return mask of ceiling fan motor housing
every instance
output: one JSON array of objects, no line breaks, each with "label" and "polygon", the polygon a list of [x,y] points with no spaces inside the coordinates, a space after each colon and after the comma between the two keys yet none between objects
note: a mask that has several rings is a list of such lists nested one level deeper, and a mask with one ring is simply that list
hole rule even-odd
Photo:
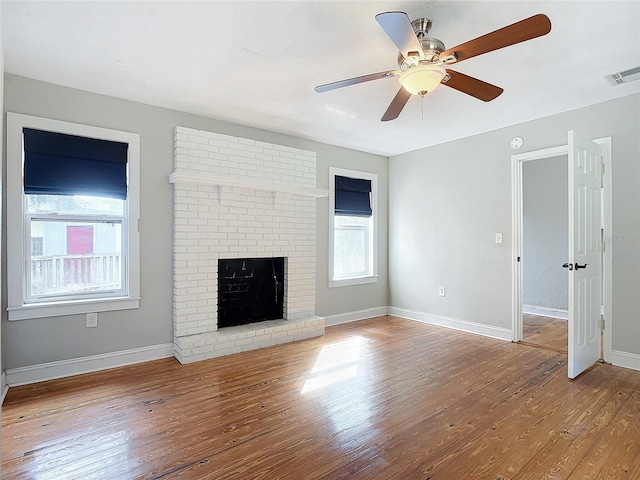
[{"label": "ceiling fan motor housing", "polygon": [[423,52],[423,60],[421,61],[419,52],[415,52],[415,56],[412,51],[406,58],[399,52],[398,59],[398,65],[402,71],[423,63],[432,64],[438,62],[440,54],[445,50],[445,45],[441,40],[434,38],[424,37],[419,39]]}]

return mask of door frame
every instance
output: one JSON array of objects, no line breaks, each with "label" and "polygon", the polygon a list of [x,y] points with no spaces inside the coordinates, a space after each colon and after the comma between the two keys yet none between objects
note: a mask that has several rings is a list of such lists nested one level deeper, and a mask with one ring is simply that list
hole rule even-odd
[{"label": "door frame", "polygon": [[[568,155],[568,144],[511,155],[512,185],[512,341],[517,342],[522,340],[523,334],[522,292],[523,284],[522,262],[519,261],[523,248],[522,244],[523,240],[522,225],[523,225],[522,174],[523,163],[527,161],[538,160],[564,155]],[[592,140],[602,147],[604,165],[602,209],[603,239],[604,248],[602,271],[603,295],[605,327],[603,334],[603,351],[604,361],[610,363],[612,348],[612,274],[612,245],[605,240],[611,236],[612,228],[612,173],[611,136]]]}]

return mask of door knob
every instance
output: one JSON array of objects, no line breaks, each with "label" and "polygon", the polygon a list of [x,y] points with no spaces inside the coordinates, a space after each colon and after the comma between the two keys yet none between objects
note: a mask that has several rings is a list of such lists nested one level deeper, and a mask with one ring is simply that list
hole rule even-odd
[{"label": "door knob", "polygon": [[586,263],[583,265],[581,265],[577,263],[575,263],[575,270],[581,269],[585,269],[587,267],[588,263]]},{"label": "door knob", "polygon": [[573,264],[567,263],[565,263],[561,266],[564,268],[568,268],[570,271],[573,270]]}]

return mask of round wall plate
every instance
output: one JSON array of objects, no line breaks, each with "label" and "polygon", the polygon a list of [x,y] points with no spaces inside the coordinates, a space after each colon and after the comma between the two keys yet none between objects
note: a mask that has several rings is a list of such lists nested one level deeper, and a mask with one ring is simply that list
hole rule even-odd
[{"label": "round wall plate", "polygon": [[510,147],[515,150],[520,148],[523,144],[523,139],[520,137],[514,137],[510,142]]}]

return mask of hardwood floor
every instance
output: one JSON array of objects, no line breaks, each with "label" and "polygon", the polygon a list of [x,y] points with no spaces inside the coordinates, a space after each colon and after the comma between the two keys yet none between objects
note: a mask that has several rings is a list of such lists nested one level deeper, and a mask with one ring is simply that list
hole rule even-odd
[{"label": "hardwood floor", "polygon": [[338,479],[520,479],[640,479],[640,372],[598,364],[573,381],[567,378],[567,355],[548,350],[486,338],[391,317],[382,317],[328,328],[326,336],[183,366],[169,359],[10,389],[2,410],[2,479]]},{"label": "hardwood floor", "polygon": [[523,343],[534,345],[564,353],[567,353],[568,347],[568,320],[525,314],[523,316]]}]

